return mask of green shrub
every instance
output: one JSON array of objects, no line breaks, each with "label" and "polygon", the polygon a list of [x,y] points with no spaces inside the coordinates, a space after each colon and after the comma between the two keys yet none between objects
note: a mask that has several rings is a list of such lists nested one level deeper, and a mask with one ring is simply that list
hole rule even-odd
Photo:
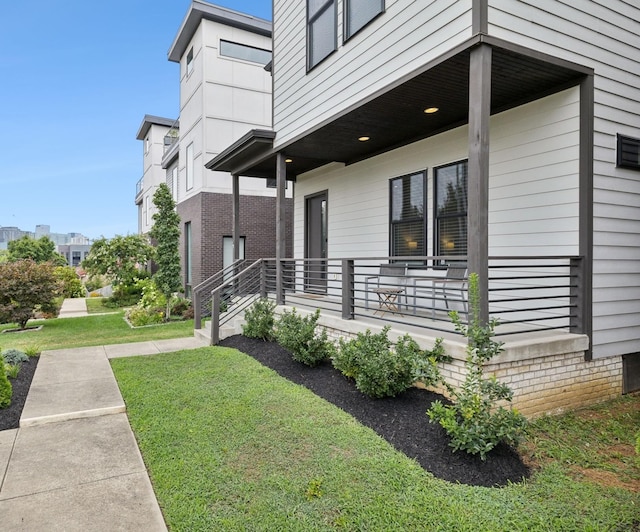
[{"label": "green shrub", "polygon": [[79,298],[85,296],[85,289],[74,268],[69,266],[59,266],[54,269],[54,276],[58,283],[59,287],[59,293],[65,298]]},{"label": "green shrub", "polygon": [[12,390],[12,386],[8,379],[7,375],[4,371],[0,371],[0,408],[6,408],[11,405]]},{"label": "green shrub", "polygon": [[354,378],[356,387],[366,395],[376,398],[394,396],[406,390],[419,380],[428,386],[441,380],[438,366],[445,358],[441,339],[437,340],[433,350],[422,350],[415,341],[407,334],[399,338],[394,347],[388,336],[389,326],[385,326],[380,333],[373,334],[368,330],[364,333],[358,333],[356,338],[346,341],[341,339],[338,351],[333,358],[333,365],[346,376]]},{"label": "green shrub", "polygon": [[274,310],[277,304],[265,298],[259,298],[245,313],[245,318],[246,324],[242,327],[244,335],[251,338],[258,338],[266,341],[273,340],[274,336],[274,329],[275,321]]},{"label": "green shrub", "polygon": [[5,374],[10,378],[14,379],[18,376],[21,366],[20,364],[14,365],[5,363],[4,366]]},{"label": "green shrub", "polygon": [[459,391],[445,384],[455,403],[451,405],[445,405],[438,401],[434,402],[427,413],[432,422],[438,422],[451,438],[451,445],[455,451],[463,450],[470,454],[479,454],[482,460],[486,459],[486,454],[500,442],[516,444],[526,425],[526,419],[514,409],[502,407],[501,402],[511,402],[513,394],[508,386],[497,381],[496,377],[485,378],[482,365],[502,351],[502,344],[492,339],[496,323],[495,319],[485,326],[481,324],[479,318],[479,295],[477,274],[471,274],[469,278],[470,322],[468,326],[464,325],[456,311],[452,311],[450,315],[457,331],[461,332],[468,340],[465,381]]},{"label": "green shrub", "polygon": [[314,314],[303,317],[297,314],[295,307],[291,312],[285,311],[275,325],[275,337],[279,344],[291,352],[293,359],[309,366],[316,366],[328,358],[333,351],[333,344],[328,341],[327,334],[324,329],[318,334],[315,329],[321,312],[317,308]]},{"label": "green shrub", "polygon": [[166,298],[152,279],[141,279],[135,285],[141,290],[141,297],[138,303],[139,306],[146,309],[163,309],[166,305]]},{"label": "green shrub", "polygon": [[18,365],[24,362],[28,361],[28,357],[26,353],[22,351],[15,349],[7,349],[2,351],[2,357],[5,363],[12,365]]},{"label": "green shrub", "polygon": [[107,285],[108,283],[103,276],[99,275],[91,275],[85,282],[85,287],[88,292],[94,292]]},{"label": "green shrub", "polygon": [[135,306],[128,310],[125,315],[129,321],[133,326],[137,327],[162,323],[164,320],[164,313],[156,309],[149,309],[139,306]]},{"label": "green shrub", "polygon": [[184,317],[184,314],[192,305],[191,301],[182,297],[174,296],[171,301],[171,314],[176,316],[180,316]]}]

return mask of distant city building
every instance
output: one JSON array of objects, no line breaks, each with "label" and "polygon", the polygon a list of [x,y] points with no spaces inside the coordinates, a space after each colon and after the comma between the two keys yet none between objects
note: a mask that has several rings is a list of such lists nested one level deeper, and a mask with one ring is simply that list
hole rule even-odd
[{"label": "distant city building", "polygon": [[0,249],[4,250],[8,249],[8,243],[26,236],[37,239],[43,237],[47,237],[56,244],[57,251],[62,254],[70,265],[74,266],[78,266],[83,259],[88,255],[91,247],[91,243],[89,238],[80,233],[75,232],[69,233],[51,233],[49,225],[36,225],[35,232],[24,231],[16,227],[0,227]]}]

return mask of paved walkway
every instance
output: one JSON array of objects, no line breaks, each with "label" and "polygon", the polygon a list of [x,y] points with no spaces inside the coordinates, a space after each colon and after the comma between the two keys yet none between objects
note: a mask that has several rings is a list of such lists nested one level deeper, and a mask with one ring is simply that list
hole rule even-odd
[{"label": "paved walkway", "polygon": [[109,363],[108,358],[152,354],[201,347],[205,344],[195,337],[170,340],[48,351],[42,353],[22,415],[19,429],[0,431],[0,529],[9,531],[141,531],[150,532],[167,530],[127,417],[124,403]]},{"label": "paved walkway", "polygon": [[58,317],[62,318],[79,317],[88,315],[86,302],[86,298],[68,298],[63,301]]}]

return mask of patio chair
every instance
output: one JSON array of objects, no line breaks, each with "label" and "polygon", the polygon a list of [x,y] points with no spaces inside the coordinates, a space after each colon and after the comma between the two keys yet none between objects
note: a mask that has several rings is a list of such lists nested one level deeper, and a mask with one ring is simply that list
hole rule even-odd
[{"label": "patio chair", "polygon": [[[467,306],[467,267],[464,265],[450,264],[447,269],[446,273],[441,277],[426,277],[422,279],[418,277],[413,279],[414,314],[416,310],[415,300],[425,294],[432,299],[431,313],[433,318],[435,314],[436,307],[435,300],[444,300],[447,311],[451,310],[449,304],[450,300],[461,302],[465,315],[468,311]],[[428,281],[428,286],[422,286],[419,284],[421,280]]]},{"label": "patio chair", "polygon": [[400,308],[399,305],[401,299],[405,299],[406,305],[406,296],[405,292],[407,280],[407,266],[400,264],[380,264],[378,275],[367,276],[365,279],[365,308],[369,310],[369,292],[376,294],[375,298],[378,303],[379,307],[376,312],[381,311],[383,316],[385,312],[399,312]]}]

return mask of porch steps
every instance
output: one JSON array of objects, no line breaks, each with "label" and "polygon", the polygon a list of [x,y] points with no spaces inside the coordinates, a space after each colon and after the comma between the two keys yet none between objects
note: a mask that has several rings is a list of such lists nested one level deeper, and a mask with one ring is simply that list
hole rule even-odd
[{"label": "porch steps", "polygon": [[[234,335],[242,333],[242,325],[244,322],[243,316],[238,316],[221,326],[219,330],[220,341],[221,340]],[[209,343],[211,338],[211,321],[207,320],[203,324],[201,329],[194,329],[194,336],[197,338],[201,338]]]}]

